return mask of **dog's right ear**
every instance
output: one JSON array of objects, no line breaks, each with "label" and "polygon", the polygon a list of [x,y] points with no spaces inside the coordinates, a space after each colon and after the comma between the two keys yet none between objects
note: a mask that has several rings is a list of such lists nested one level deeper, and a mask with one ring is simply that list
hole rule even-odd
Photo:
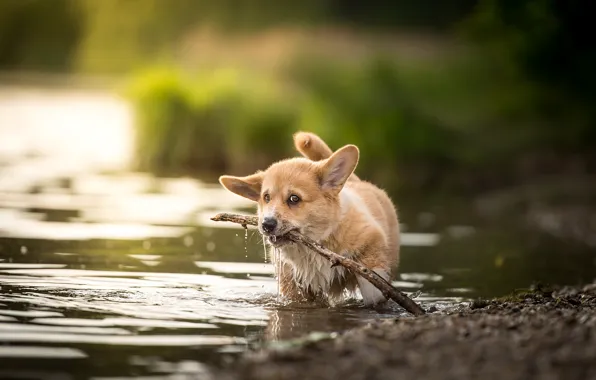
[{"label": "dog's right ear", "polygon": [[263,172],[258,172],[252,175],[244,177],[237,177],[224,175],[219,178],[219,182],[228,190],[236,194],[256,202],[260,197],[261,190],[264,174]]}]

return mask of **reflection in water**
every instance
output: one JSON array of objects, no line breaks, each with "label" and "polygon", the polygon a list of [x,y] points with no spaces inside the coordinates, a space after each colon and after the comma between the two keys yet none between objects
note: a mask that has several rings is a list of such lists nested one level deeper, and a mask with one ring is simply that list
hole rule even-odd
[{"label": "reflection in water", "polygon": [[[277,298],[277,286],[271,265],[265,262],[261,238],[252,226],[246,232],[233,223],[214,223],[208,218],[217,212],[237,210],[251,214],[249,202],[216,186],[189,179],[154,178],[149,175],[125,172],[130,156],[130,115],[127,107],[110,96],[91,94],[49,94],[12,90],[9,96],[0,92],[0,377],[43,378],[75,375],[100,377],[178,374],[205,375],[207,364],[215,364],[256,344],[298,337],[315,331],[336,332],[381,318],[398,318],[402,312],[397,306],[379,310],[363,309],[357,299],[332,308],[310,305],[282,304]],[[498,295],[538,280],[563,284],[594,278],[596,267],[592,253],[578,248],[572,254],[558,242],[516,227],[513,222],[495,227],[475,225],[470,215],[470,225],[449,226],[435,222],[441,216],[422,210],[407,210],[408,202],[401,205],[404,229],[400,276],[393,285],[439,310],[472,297]]]},{"label": "reflection in water", "polygon": [[50,348],[47,347],[11,346],[0,347],[0,358],[6,359],[11,358],[45,359],[63,359],[84,358],[88,357],[83,351],[69,348],[58,348],[54,347]]},{"label": "reflection in water", "polygon": [[323,308],[312,305],[295,305],[292,307],[280,307],[272,308],[269,312],[269,319],[264,336],[265,341],[283,340],[297,338],[312,332],[335,332],[365,324],[368,321],[386,318],[395,318],[402,313],[397,306],[394,308],[389,308],[383,313],[369,309],[363,308],[362,306],[349,302],[346,304],[332,308]]}]

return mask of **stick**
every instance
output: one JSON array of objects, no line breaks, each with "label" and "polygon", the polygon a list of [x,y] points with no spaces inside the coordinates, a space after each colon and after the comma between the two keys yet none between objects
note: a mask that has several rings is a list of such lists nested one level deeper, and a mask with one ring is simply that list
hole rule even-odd
[{"label": "stick", "polygon": [[[313,240],[303,235],[296,231],[290,231],[285,237],[296,243],[302,244],[324,257],[334,266],[340,265],[364,278],[380,290],[385,297],[393,300],[410,313],[417,316],[425,314],[425,311],[416,303],[406,295],[393,287],[389,282],[375,272],[365,266],[331,251]],[[211,218],[214,221],[224,221],[236,223],[242,225],[245,229],[247,225],[258,226],[258,218],[255,216],[247,216],[225,213],[221,213]]]}]

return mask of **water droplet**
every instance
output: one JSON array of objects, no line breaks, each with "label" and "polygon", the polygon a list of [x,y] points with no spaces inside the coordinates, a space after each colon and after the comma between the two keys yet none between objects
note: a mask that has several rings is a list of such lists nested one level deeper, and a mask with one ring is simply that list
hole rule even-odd
[{"label": "water droplet", "polygon": [[280,295],[281,269],[280,250],[276,248],[275,249],[275,255],[276,259],[275,266],[276,264],[277,286],[277,301],[279,301]]},{"label": "water droplet", "polygon": [[262,240],[264,252],[264,262],[267,263],[267,250],[266,245],[264,237]]},{"label": "water droplet", "polygon": [[248,239],[248,230],[249,229],[245,228],[244,240],[245,258],[248,258],[248,251],[247,247]]},{"label": "water droplet", "polygon": [[143,242],[143,247],[145,250],[149,250],[151,247],[151,242],[147,240]]},{"label": "water droplet", "polygon": [[183,241],[185,246],[188,247],[192,246],[194,242],[194,240],[192,236],[188,235],[184,237],[184,241]]},{"label": "water droplet", "polygon": [[247,273],[247,277],[250,277],[251,276],[250,273]]},{"label": "water droplet", "polygon": [[214,251],[216,247],[216,244],[212,241],[211,241],[206,244],[206,249],[210,252]]},{"label": "water droplet", "polygon": [[21,254],[26,255],[28,251],[27,247],[25,246],[21,246],[20,251]]}]

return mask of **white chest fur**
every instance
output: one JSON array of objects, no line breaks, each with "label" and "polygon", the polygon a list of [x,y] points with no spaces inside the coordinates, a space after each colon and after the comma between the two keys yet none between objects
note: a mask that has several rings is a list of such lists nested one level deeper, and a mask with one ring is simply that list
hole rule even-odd
[{"label": "white chest fur", "polygon": [[[280,252],[280,258],[282,262],[290,264],[293,272],[292,275],[294,279],[302,288],[307,289],[316,294],[324,294],[333,298],[339,297],[342,294],[334,294],[330,293],[331,284],[336,280],[340,280],[346,275],[346,271],[342,266],[332,267],[326,259],[302,246],[298,245],[289,245],[282,248]],[[365,305],[371,305],[383,301],[384,297],[380,291],[366,280],[357,275],[358,286]],[[389,280],[389,273],[381,268],[372,268],[375,272],[387,280]],[[275,262],[275,258],[271,261]]]},{"label": "white chest fur", "polygon": [[297,244],[293,244],[282,247],[280,252],[281,260],[291,265],[294,279],[306,289],[309,289],[315,293],[321,292],[327,294],[334,279],[338,279],[344,276],[346,270],[342,267],[336,267],[332,268],[329,262],[317,253],[312,252],[305,247]]}]

